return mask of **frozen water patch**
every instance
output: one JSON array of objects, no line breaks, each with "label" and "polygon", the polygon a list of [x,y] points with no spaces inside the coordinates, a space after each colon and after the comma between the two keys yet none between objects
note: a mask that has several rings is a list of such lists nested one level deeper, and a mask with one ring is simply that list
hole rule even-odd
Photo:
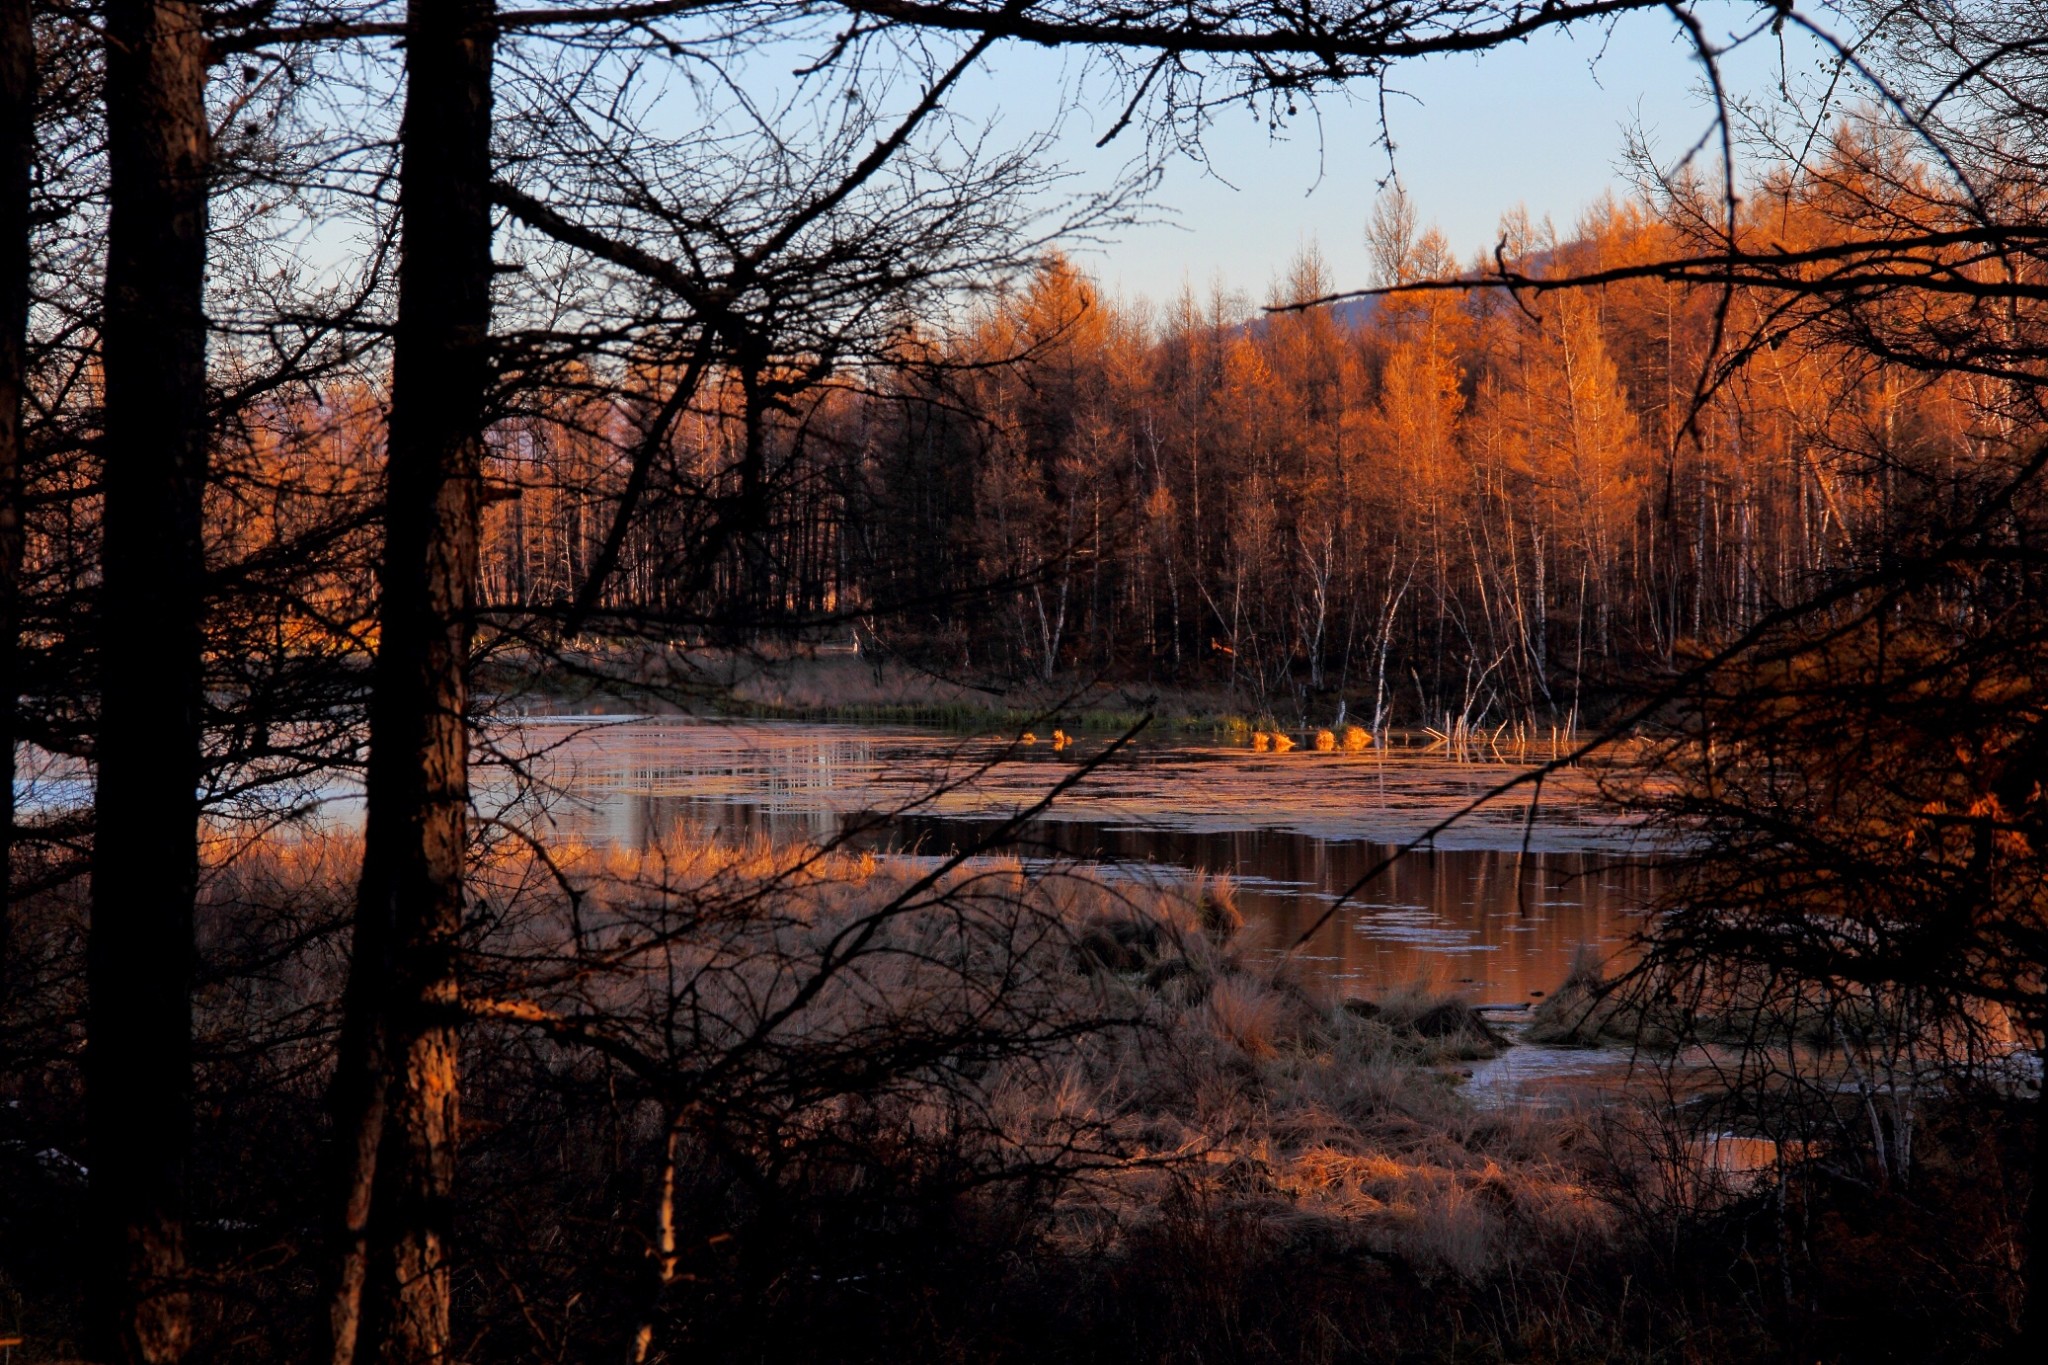
[{"label": "frozen water patch", "polygon": [[1629,1049],[1570,1047],[1521,1041],[1530,1021],[1526,1012],[1518,1015],[1488,1011],[1487,1020],[1511,1041],[1500,1055],[1473,1065],[1463,1088],[1476,1106],[1488,1109],[1534,1106],[1564,1107],[1627,1083],[1637,1061]]}]

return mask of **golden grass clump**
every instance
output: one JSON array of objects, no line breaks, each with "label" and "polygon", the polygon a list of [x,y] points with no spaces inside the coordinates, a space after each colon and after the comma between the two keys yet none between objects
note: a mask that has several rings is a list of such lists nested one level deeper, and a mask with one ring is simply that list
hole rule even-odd
[{"label": "golden grass clump", "polygon": [[1218,981],[1208,995],[1207,1006],[1208,1017],[1217,1035],[1248,1056],[1264,1059],[1277,1055],[1279,1043],[1289,1034],[1287,1002],[1276,993],[1242,977],[1234,976]]},{"label": "golden grass clump", "polygon": [[1688,1030],[1674,1002],[1644,989],[1622,990],[1606,979],[1600,959],[1584,949],[1575,957],[1565,982],[1537,1005],[1523,1034],[1529,1042],[1565,1046],[1597,1046],[1620,1043],[1650,1048],[1668,1048],[1676,1045]]},{"label": "golden grass clump", "polygon": [[1314,749],[1318,752],[1333,752],[1337,747],[1337,738],[1334,732],[1328,729],[1318,729],[1314,736]]},{"label": "golden grass clump", "polygon": [[1261,730],[1252,733],[1251,741],[1254,752],[1265,752],[1271,747],[1274,736],[1268,732]]},{"label": "golden grass clump", "polygon": [[1347,724],[1342,730],[1340,736],[1342,749],[1348,753],[1362,752],[1372,744],[1372,737],[1369,731],[1360,726]]},{"label": "golden grass clump", "polygon": [[1296,743],[1290,736],[1280,732],[1275,732],[1272,736],[1272,748],[1275,753],[1284,753],[1290,751],[1296,747]]},{"label": "golden grass clump", "polygon": [[1463,996],[1433,989],[1425,983],[1418,982],[1383,992],[1376,1001],[1347,1000],[1344,1010],[1353,1016],[1389,1030],[1410,1041],[1418,1054],[1433,1063],[1477,1060],[1497,1056],[1508,1043]]}]

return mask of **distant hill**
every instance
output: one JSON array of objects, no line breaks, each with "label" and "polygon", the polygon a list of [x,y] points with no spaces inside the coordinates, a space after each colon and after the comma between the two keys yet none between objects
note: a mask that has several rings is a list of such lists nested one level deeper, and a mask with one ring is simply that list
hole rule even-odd
[{"label": "distant hill", "polygon": [[1350,328],[1362,327],[1370,323],[1376,316],[1382,301],[1379,297],[1367,297],[1348,300],[1331,305],[1329,310],[1339,323]]},{"label": "distant hill", "polygon": [[[1353,329],[1362,328],[1374,319],[1382,302],[1378,296],[1346,300],[1329,306],[1328,310],[1342,328]],[[1247,335],[1259,335],[1266,324],[1267,315],[1261,311],[1241,325]]]}]

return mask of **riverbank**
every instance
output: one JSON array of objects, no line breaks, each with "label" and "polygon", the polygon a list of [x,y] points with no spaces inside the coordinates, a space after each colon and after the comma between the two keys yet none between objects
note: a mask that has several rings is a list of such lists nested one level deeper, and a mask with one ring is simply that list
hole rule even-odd
[{"label": "riverbank", "polygon": [[604,649],[565,652],[542,663],[515,653],[502,654],[483,676],[485,688],[508,696],[541,695],[566,703],[628,704],[637,709],[773,719],[935,726],[978,734],[1057,724],[1075,730],[1122,731],[1150,714],[1153,728],[1187,733],[1226,729],[1240,708],[1224,693],[1064,679],[1046,683],[948,676],[895,660],[862,656],[849,646],[793,646],[751,651]]},{"label": "riverbank", "polygon": [[[553,656],[545,669],[514,654],[502,655],[484,674],[485,687],[513,695],[535,691],[535,679],[545,675],[544,693],[567,703],[618,701],[631,689],[631,706],[764,719],[931,726],[971,733],[1042,731],[1122,732],[1150,716],[1149,735],[1204,736],[1248,744],[1256,733],[1287,734],[1294,743],[1311,746],[1319,729],[1337,736],[1370,720],[1366,708],[1337,694],[1264,701],[1226,689],[1109,681],[1073,676],[1041,681],[945,674],[894,659],[861,654],[850,646],[785,646],[752,651],[592,649]],[[1410,731],[1411,739],[1464,746],[1505,745],[1527,752],[1570,744],[1571,736],[1564,728],[1503,724],[1482,728],[1448,716]]]},{"label": "riverbank", "polygon": [[1241,702],[1222,692],[1116,684],[1078,679],[1031,682],[951,678],[890,659],[866,659],[849,650],[810,650],[778,657],[729,655],[700,657],[693,663],[725,695],[724,707],[731,713],[760,718],[929,725],[974,732],[1007,732],[1058,727],[1087,732],[1122,732],[1151,717],[1148,730],[1156,734],[1225,734],[1249,732],[1251,725]]}]

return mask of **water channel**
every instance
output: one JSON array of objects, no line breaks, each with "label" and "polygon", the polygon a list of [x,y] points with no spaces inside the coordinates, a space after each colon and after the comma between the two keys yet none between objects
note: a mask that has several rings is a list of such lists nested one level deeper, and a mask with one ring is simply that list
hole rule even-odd
[{"label": "water channel", "polygon": [[[556,834],[602,844],[645,845],[683,826],[710,833],[818,840],[841,837],[876,852],[941,855],[986,837],[1102,753],[1108,739],[1089,735],[1065,749],[917,730],[806,723],[711,721],[672,717],[545,716],[506,719],[493,731],[493,745],[531,779],[518,799]],[[1108,876],[1220,873],[1230,878],[1253,945],[1275,952],[1291,948],[1346,890],[1402,843],[1518,770],[1504,761],[1452,762],[1440,752],[1406,747],[1351,753],[1254,753],[1247,748],[1171,740],[1134,744],[1103,761],[1000,845],[1000,852],[1100,865]],[[1481,1005],[1522,1005],[1557,987],[1581,952],[1607,957],[1623,949],[1655,880],[1637,832],[1599,805],[1588,776],[1569,772],[1547,782],[1532,821],[1525,792],[1490,804],[1391,866],[1340,907],[1297,950],[1307,971],[1344,997],[1415,985],[1455,990]],[[501,772],[498,799],[513,799]]]}]

